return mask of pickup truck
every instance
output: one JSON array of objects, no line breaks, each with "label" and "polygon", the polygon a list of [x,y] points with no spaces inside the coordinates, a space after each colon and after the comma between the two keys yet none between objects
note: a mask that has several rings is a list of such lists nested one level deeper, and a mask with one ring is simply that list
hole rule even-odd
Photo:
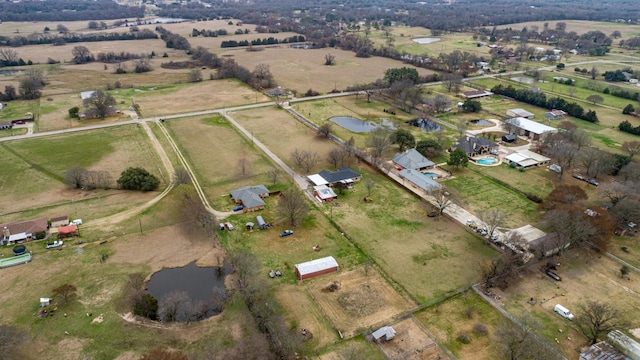
[{"label": "pickup truck", "polygon": [[63,246],[63,241],[55,241],[52,243],[47,243],[46,248],[47,249],[49,249]]}]

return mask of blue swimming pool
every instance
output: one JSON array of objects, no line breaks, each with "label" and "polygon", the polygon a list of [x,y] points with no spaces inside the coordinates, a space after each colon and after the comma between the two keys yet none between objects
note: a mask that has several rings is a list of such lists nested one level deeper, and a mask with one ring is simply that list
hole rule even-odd
[{"label": "blue swimming pool", "polygon": [[433,179],[438,178],[439,176],[438,174],[430,172],[425,172],[424,175]]},{"label": "blue swimming pool", "polygon": [[475,161],[479,164],[484,165],[491,165],[496,163],[498,161],[494,158],[482,158]]}]

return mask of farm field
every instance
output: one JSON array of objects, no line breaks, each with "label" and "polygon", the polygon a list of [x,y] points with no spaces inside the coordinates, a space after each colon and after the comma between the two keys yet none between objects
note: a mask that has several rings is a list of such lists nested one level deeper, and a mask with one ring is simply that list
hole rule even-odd
[{"label": "farm field", "polygon": [[[555,304],[560,303],[572,311],[577,318],[581,316],[579,305],[589,300],[594,300],[608,303],[620,312],[629,323],[629,329],[640,327],[639,305],[637,299],[637,294],[640,290],[640,283],[636,273],[632,273],[626,278],[620,278],[620,264],[598,253],[580,249],[576,249],[557,259],[560,265],[556,271],[562,278],[561,282],[554,281],[535,268],[531,268],[521,276],[521,280],[500,294],[504,296],[500,301],[507,311],[517,317],[529,314],[543,326],[543,330],[540,334],[550,341],[558,338],[560,347],[567,356],[576,357],[575,349],[584,342],[585,338],[576,331],[575,325],[565,320],[552,311]],[[532,297],[537,301],[536,305],[530,305],[526,302]],[[557,329],[563,329],[564,333],[560,334]]]},{"label": "farm field", "polygon": [[[153,196],[155,192],[145,193],[132,192],[128,193],[110,190],[85,191],[77,189],[71,189],[64,185],[64,173],[72,167],[79,166],[91,170],[108,172],[115,181],[127,167],[141,166],[157,176],[165,185],[169,180],[163,169],[143,130],[131,125],[116,128],[90,131],[40,139],[22,140],[4,142],[0,145],[5,151],[1,167],[6,170],[0,176],[0,182],[5,190],[0,198],[0,208],[5,209],[3,215],[7,220],[40,216],[57,216],[57,213],[82,214],[87,217],[99,217],[120,211],[138,202],[147,200]],[[30,179],[26,183],[20,179]],[[82,153],[82,157],[77,156]]]}]

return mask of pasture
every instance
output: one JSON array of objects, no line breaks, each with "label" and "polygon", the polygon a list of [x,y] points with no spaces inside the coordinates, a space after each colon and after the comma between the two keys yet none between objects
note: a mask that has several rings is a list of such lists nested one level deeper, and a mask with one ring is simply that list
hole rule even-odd
[{"label": "pasture", "polygon": [[87,217],[99,217],[123,210],[135,203],[149,199],[154,193],[124,192],[112,190],[85,191],[78,189],[71,189],[64,185],[64,173],[72,167],[79,166],[91,170],[108,172],[115,181],[126,168],[140,166],[159,177],[162,183],[166,184],[168,179],[160,162],[143,130],[132,125],[43,138],[5,142],[0,145],[5,151],[1,166],[4,170],[0,176],[0,182],[5,190],[0,198],[0,208],[6,209],[2,215],[12,219],[39,216],[44,213],[54,217],[58,212],[72,214],[83,214]]}]

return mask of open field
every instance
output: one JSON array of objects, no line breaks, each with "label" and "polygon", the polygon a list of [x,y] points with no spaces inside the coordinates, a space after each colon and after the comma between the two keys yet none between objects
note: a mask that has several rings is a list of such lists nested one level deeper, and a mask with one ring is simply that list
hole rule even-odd
[{"label": "open field", "polygon": [[361,355],[363,359],[372,360],[380,360],[387,359],[379,348],[375,344],[365,341],[363,336],[358,336],[360,337],[353,338],[347,341],[343,341],[337,344],[332,346],[331,351],[325,353],[319,356],[318,359],[323,360],[348,360]]},{"label": "open field", "polygon": [[394,324],[393,327],[396,332],[395,338],[390,341],[381,341],[380,346],[390,359],[436,360],[446,358],[445,354],[431,338],[424,332],[415,318],[411,317]]},{"label": "open field", "polygon": [[[472,290],[468,291],[451,298],[446,301],[416,313],[415,317],[448,349],[460,360],[490,359],[497,358],[492,344],[495,333],[504,319],[501,314]],[[473,331],[475,324],[483,324],[489,333],[483,335]],[[470,344],[464,344],[457,339],[460,333],[466,333],[471,340]]]},{"label": "open field", "polygon": [[[449,188],[456,197],[460,205],[474,214],[479,214],[483,211],[487,211],[494,208],[502,209],[509,214],[504,225],[507,228],[516,228],[528,224],[535,224],[539,215],[536,203],[529,200],[523,195],[502,185],[493,179],[483,175],[479,172],[473,171],[469,169],[460,169],[453,172],[455,177],[444,181],[442,184]],[[523,176],[528,176],[526,171]],[[475,166],[471,164],[468,166]]]},{"label": "open field", "polygon": [[[380,275],[374,268],[366,270],[362,266],[350,271],[344,271],[319,277],[309,281],[308,290],[310,294],[326,315],[328,319],[345,337],[350,338],[366,330],[373,330],[377,327],[383,325],[403,313],[412,308],[414,304],[397,293]],[[332,283],[338,284],[339,289],[333,292],[324,289]]]},{"label": "open field", "polygon": [[504,163],[499,166],[477,166],[473,164],[469,164],[469,170],[475,171],[484,175],[498,180],[522,192],[533,194],[543,199],[554,189],[554,180],[557,180],[557,174],[549,171],[547,168],[535,168],[527,170],[524,172],[514,169]]},{"label": "open field", "polygon": [[[248,51],[242,48],[225,49],[220,55],[234,59],[241,65],[252,71],[260,63],[269,65],[276,82],[285,88],[297,90],[301,94],[311,88],[321,93],[326,93],[334,89],[342,90],[353,85],[371,82],[383,77],[386,70],[390,68],[397,68],[410,65],[403,64],[402,62],[380,57],[362,58],[356,57],[354,52],[337,49],[295,49],[283,44],[276,47],[270,47],[258,53]],[[325,56],[328,52],[334,55],[336,64],[332,66],[324,66]],[[421,75],[430,74],[431,70],[416,68]]]},{"label": "open field", "polygon": [[[500,302],[514,316],[532,315],[543,327],[541,335],[551,342],[558,338],[560,347],[567,356],[575,358],[576,350],[586,339],[576,331],[575,325],[554,313],[552,308],[559,303],[571,310],[577,318],[581,316],[578,306],[588,300],[594,300],[608,303],[620,312],[629,323],[629,328],[636,328],[640,326],[640,307],[637,296],[640,292],[640,280],[634,271],[624,279],[619,276],[621,265],[600,254],[580,249],[567,252],[563,257],[557,259],[560,265],[557,272],[562,278],[562,282],[555,282],[534,267],[522,275],[519,282],[500,294],[504,294]],[[532,297],[537,301],[536,305],[530,305],[526,302]],[[563,333],[559,333],[558,329],[564,329]]]},{"label": "open field", "polygon": [[[166,184],[168,179],[144,131],[132,125],[39,139],[21,140],[1,143],[5,153],[1,166],[4,170],[0,176],[0,183],[5,191],[0,199],[0,208],[5,209],[3,215],[10,219],[21,217],[56,216],[58,212],[73,214],[84,214],[88,217],[98,217],[122,210],[136,202],[151,198],[155,193],[121,192],[112,190],[86,191],[66,188],[63,181],[64,173],[75,165],[91,170],[108,172],[115,181],[127,167],[141,166],[157,176]],[[30,179],[26,183],[23,179]]]}]

